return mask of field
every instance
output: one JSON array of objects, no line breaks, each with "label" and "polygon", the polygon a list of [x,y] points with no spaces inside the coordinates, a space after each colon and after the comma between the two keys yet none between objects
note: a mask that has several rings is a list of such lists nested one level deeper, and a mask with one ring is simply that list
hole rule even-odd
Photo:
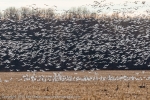
[{"label": "field", "polygon": [[[0,100],[150,100],[150,78],[149,74],[150,66],[150,12],[148,9],[146,15],[140,14],[137,16],[130,12],[135,10],[134,6],[132,10],[129,7],[127,11],[120,12],[120,9],[117,10],[113,9],[113,15],[108,15],[104,13],[100,13],[99,10],[95,13],[89,12],[88,9],[83,8],[71,9],[59,15],[51,9],[31,9],[25,7],[18,9],[11,7],[0,13],[1,17],[0,18]],[[101,3],[95,1],[94,7],[101,7]],[[145,3],[144,1],[140,3],[145,7]],[[136,4],[138,2],[132,2]],[[104,7],[108,9],[110,7]],[[135,16],[129,16],[131,14]]]},{"label": "field", "polygon": [[[106,71],[72,71],[66,72],[38,72],[34,73],[30,72],[4,72],[0,73],[0,90],[1,98],[0,100],[150,100],[150,98],[149,91],[150,93],[149,71],[112,71],[108,70]],[[55,79],[56,80],[53,79],[57,77],[60,76],[67,76],[78,77],[82,78],[86,76],[91,77],[89,76],[93,77],[93,79],[88,81],[86,80],[63,81],[63,77],[59,81]],[[44,78],[44,77],[53,76],[52,80],[48,82],[48,78]],[[43,81],[39,79],[41,78],[38,77],[43,77]],[[33,75],[35,79],[34,81],[33,79]],[[94,79],[95,75],[97,78]]]}]

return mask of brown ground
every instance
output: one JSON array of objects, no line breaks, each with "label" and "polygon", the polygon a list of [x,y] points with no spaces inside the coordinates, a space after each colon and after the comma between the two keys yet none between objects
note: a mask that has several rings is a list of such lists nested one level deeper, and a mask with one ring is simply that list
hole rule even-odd
[{"label": "brown ground", "polygon": [[[123,75],[130,76],[134,76],[138,78],[142,77],[143,80],[131,80],[129,81],[121,80],[112,81],[108,80],[103,81],[97,80],[85,82],[85,81],[64,82],[60,81],[61,82],[44,82],[38,81],[40,82],[34,81],[36,82],[28,81],[23,81],[25,80],[17,81],[22,78],[23,80],[22,76],[28,74],[29,76],[34,74],[30,72],[1,72],[0,75],[2,82],[0,82],[0,93],[1,97],[0,100],[150,100],[150,80],[145,80],[144,76],[145,77],[149,77],[150,73],[150,71],[144,71],[146,72],[138,71],[97,71],[98,76],[109,76],[107,75],[115,76],[119,76]],[[96,71],[95,71],[90,73],[88,72],[63,72],[62,76],[63,75],[75,76],[75,77],[79,76],[82,77],[86,75],[89,76],[94,76]],[[53,72],[39,72],[35,74],[35,76],[44,75],[54,75]],[[11,77],[13,79],[10,81]],[[64,96],[68,96],[69,97],[64,97]],[[9,82],[6,81],[9,80]]]}]

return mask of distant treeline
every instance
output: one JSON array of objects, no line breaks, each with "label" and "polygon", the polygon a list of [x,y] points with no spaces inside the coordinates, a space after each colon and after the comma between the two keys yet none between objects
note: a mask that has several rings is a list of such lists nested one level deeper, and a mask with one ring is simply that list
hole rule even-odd
[{"label": "distant treeline", "polygon": [[22,19],[28,17],[41,17],[47,19],[54,17],[57,18],[61,17],[62,19],[62,17],[65,18],[70,18],[74,17],[83,18],[92,17],[96,18],[97,16],[97,14],[93,12],[91,12],[85,7],[72,8],[69,10],[64,11],[63,13],[59,14],[55,12],[55,9],[51,8],[37,8],[31,7],[33,8],[27,7],[16,8],[14,7],[10,7],[4,10],[2,11],[4,12],[0,12],[0,18],[3,19],[8,19],[17,20]]},{"label": "distant treeline", "polygon": [[[53,8],[42,8],[26,7],[17,8],[13,7],[10,7],[0,12],[0,19],[2,20],[6,20],[10,19],[15,21],[20,20],[25,18],[29,18],[40,17],[46,19],[56,18],[61,19],[59,18],[63,19],[80,18],[90,18],[107,20],[111,20],[115,18],[120,19],[127,19],[132,17],[128,15],[121,12],[122,13],[115,12],[110,15],[107,15],[107,14],[103,12],[104,13],[100,13],[98,12],[99,10],[94,12],[93,10],[93,12],[88,9],[89,8],[83,7],[73,7],[68,10],[67,10],[62,13],[56,13],[56,10]],[[144,15],[142,16],[134,16],[134,18],[136,17],[137,19],[137,17],[141,19],[142,17],[142,19],[147,18],[149,19],[149,17]],[[122,16],[119,15],[121,14]]]}]

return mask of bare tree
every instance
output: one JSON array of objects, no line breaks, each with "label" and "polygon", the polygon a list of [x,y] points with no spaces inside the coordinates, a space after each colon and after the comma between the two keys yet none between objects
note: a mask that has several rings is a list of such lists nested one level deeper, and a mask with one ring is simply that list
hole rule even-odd
[{"label": "bare tree", "polygon": [[21,7],[20,12],[20,16],[21,20],[23,18],[29,17],[31,14],[32,13],[30,9],[26,7]]},{"label": "bare tree", "polygon": [[64,16],[66,16],[66,18],[70,18],[69,19],[74,17],[77,18],[85,18],[90,17],[91,13],[86,7],[79,7],[75,8],[77,7],[72,7],[72,8],[66,11],[65,12],[63,15]]},{"label": "bare tree", "polygon": [[8,19],[7,18],[9,19],[16,20],[20,19],[19,18],[19,15],[18,10],[14,7],[11,7],[7,8],[4,12],[4,18]]},{"label": "bare tree", "polygon": [[0,19],[4,18],[3,17],[3,15],[1,11],[0,13]]}]

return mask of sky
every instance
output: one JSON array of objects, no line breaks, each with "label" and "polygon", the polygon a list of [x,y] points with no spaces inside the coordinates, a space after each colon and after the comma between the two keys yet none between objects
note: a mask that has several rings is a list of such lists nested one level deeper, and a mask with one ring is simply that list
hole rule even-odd
[{"label": "sky", "polygon": [[[83,5],[87,7],[88,8],[93,11],[96,11],[100,8],[93,8],[92,9],[91,4],[95,4],[94,2],[95,0],[4,0],[0,0],[0,9],[1,11],[9,7],[14,7],[18,8],[21,7],[25,6],[23,7],[28,7],[28,5],[36,4],[36,7],[45,8],[51,7],[57,9],[59,11],[66,10],[72,7],[76,7],[83,6]],[[103,3],[106,2],[104,3],[110,3],[114,5],[115,6],[111,7],[111,9],[118,8],[122,8],[125,3],[125,2],[130,2],[130,4],[128,3],[128,5],[132,7],[136,5],[136,6],[139,5],[139,6],[142,5],[142,2],[145,1],[145,5],[150,4],[150,1],[148,0],[136,0],[136,1],[140,1],[136,4],[134,4],[134,2],[135,0],[104,0],[105,1],[103,2],[100,1],[104,1],[102,0],[96,0],[96,1]],[[141,10],[137,10],[142,12],[144,11]],[[54,6],[54,5],[58,7],[57,8],[55,7]],[[110,10],[110,9],[106,11],[105,9],[106,12]],[[49,6],[46,6],[47,5]]]}]

